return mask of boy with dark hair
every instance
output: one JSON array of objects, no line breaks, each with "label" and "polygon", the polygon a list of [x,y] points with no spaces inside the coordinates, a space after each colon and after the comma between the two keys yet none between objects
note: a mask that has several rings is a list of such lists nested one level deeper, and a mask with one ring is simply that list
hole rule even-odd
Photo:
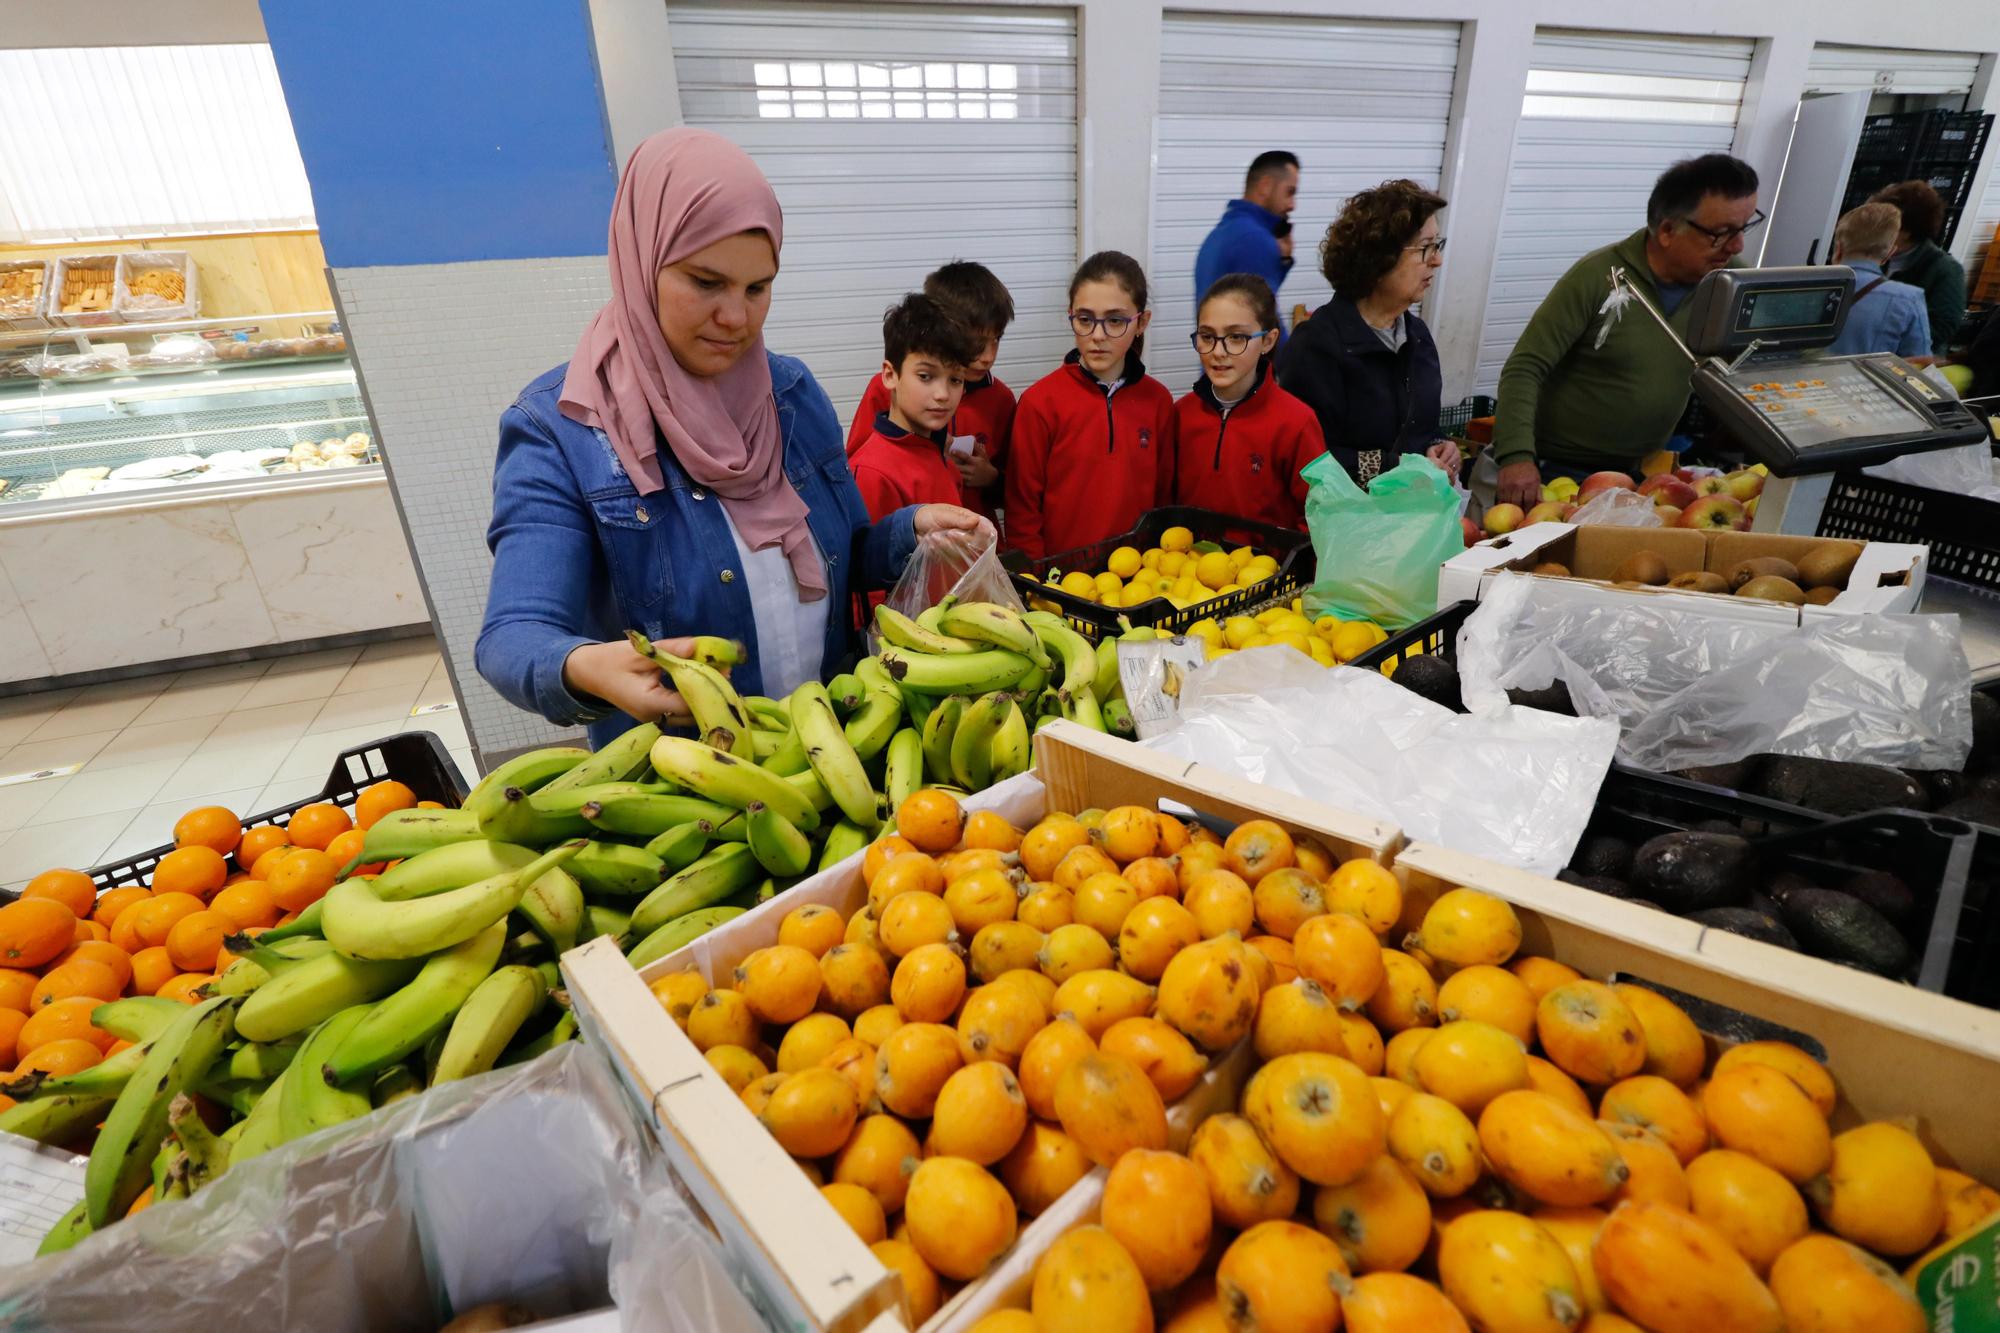
[{"label": "boy with dark hair", "polygon": [[886,312],[883,320],[884,360],[878,379],[887,406],[875,417],[872,430],[848,459],[863,499],[874,521],[906,506],[927,503],[960,504],[960,475],[950,456],[952,423],[964,397],[969,365],[982,354],[982,342],[948,307],[927,295],[912,293]]}]

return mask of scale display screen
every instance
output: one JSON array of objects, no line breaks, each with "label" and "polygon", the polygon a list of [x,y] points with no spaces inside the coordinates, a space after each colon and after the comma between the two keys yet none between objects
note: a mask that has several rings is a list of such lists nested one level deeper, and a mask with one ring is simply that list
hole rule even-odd
[{"label": "scale display screen", "polygon": [[1824,329],[1828,338],[1832,337],[1845,293],[1842,285],[1756,290],[1743,294],[1737,328],[1754,333],[1782,330],[1802,334],[1814,329]]},{"label": "scale display screen", "polygon": [[1826,346],[1839,336],[1855,284],[1853,270],[1842,266],[1753,269],[1727,268],[1706,274],[1686,301],[1685,344],[1694,357],[1712,356],[1731,357],[1755,345],[1761,353],[1798,352]]}]

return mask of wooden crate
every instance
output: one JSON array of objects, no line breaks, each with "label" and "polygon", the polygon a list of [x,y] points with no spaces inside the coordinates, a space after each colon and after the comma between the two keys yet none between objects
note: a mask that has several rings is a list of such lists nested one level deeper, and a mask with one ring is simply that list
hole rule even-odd
[{"label": "wooden crate", "polygon": [[[587,1035],[601,1044],[658,1135],[674,1167],[780,1327],[838,1332],[902,1329],[899,1281],[873,1257],[656,1002],[647,985],[667,973],[695,967],[712,981],[753,950],[774,943],[784,914],[816,901],[849,913],[867,899],[856,856],[638,972],[606,938],[581,947],[563,957],[564,976]],[[1163,797],[1231,822],[1264,817],[1325,842],[1338,858],[1391,862],[1402,841],[1394,827],[1202,768],[1065,722],[1037,733],[1037,772],[973,797],[968,807],[995,809],[1023,826],[1046,811],[1134,804],[1154,808]],[[1200,1119],[1233,1103],[1254,1059],[1246,1043],[1219,1059],[1169,1114],[1173,1143],[1183,1147]],[[965,1327],[992,1303],[982,1292],[990,1277],[967,1285],[926,1327],[924,1333]],[[1014,1251],[1034,1255],[1067,1226],[1054,1219],[1071,1213],[1068,1198],[1022,1230]]]}]

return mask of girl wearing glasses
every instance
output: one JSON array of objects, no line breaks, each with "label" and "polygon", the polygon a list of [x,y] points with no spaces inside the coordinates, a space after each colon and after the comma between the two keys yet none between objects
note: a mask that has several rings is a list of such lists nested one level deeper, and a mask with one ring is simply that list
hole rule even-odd
[{"label": "girl wearing glasses", "polygon": [[1014,422],[1006,481],[1005,542],[1033,558],[1074,549],[1132,529],[1141,513],[1165,502],[1170,490],[1174,417],[1171,391],[1146,374],[1140,356],[1149,319],[1147,278],[1138,262],[1121,252],[1102,251],[1083,261],[1069,288],[1069,321],[1077,344],[1061,366],[1031,386],[1020,398]]},{"label": "girl wearing glasses", "polygon": [[1312,409],[1279,385],[1267,371],[1278,342],[1278,311],[1275,297],[1265,278],[1249,273],[1231,273],[1218,278],[1203,295],[1192,340],[1205,372],[1175,406],[1174,500],[1286,528],[1303,529],[1306,485],[1299,471],[1326,449],[1321,426]]},{"label": "girl wearing glasses", "polygon": [[1329,228],[1321,245],[1321,269],[1335,293],[1289,340],[1278,364],[1279,383],[1313,409],[1323,429],[1327,450],[1361,484],[1394,467],[1404,453],[1420,453],[1455,477],[1460,460],[1456,446],[1442,438],[1438,427],[1442,386],[1439,357],[1431,332],[1412,307],[1424,296],[1442,263],[1444,241],[1437,216],[1447,200],[1409,180],[1400,178],[1353,196]]}]

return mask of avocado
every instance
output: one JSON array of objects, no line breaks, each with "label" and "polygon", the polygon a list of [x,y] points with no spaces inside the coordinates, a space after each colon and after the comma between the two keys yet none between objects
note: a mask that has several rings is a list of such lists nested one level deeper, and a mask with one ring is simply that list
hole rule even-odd
[{"label": "avocado", "polygon": [[1734,835],[1739,835],[1744,831],[1736,822],[1724,819],[1717,818],[1700,821],[1691,826],[1691,831]]},{"label": "avocado", "polygon": [[1690,781],[1733,790],[1743,790],[1748,786],[1761,756],[1752,756],[1732,763],[1692,767],[1672,771],[1672,775]]},{"label": "avocado", "polygon": [[1558,680],[1547,687],[1535,690],[1511,688],[1506,691],[1511,704],[1575,717],[1574,706],[1566,685]]},{"label": "avocado", "polygon": [[1688,919],[1709,927],[1794,950],[1799,948],[1798,942],[1776,917],[1742,907],[1720,907],[1689,913]]},{"label": "avocado", "polygon": [[1902,935],[1886,917],[1863,900],[1838,890],[1816,889],[1794,890],[1780,906],[1782,920],[1808,953],[1830,960],[1847,963],[1883,976],[1898,976],[1910,961],[1910,950]]},{"label": "avocado", "polygon": [[1974,779],[1971,790],[1967,795],[1995,804],[2000,804],[2000,772],[1989,772],[1980,775]]},{"label": "avocado", "polygon": [[1976,690],[1971,695],[1972,748],[1965,765],[1968,771],[1977,770],[1993,763],[2000,755],[2000,702],[1991,694]]},{"label": "avocado", "polygon": [[1794,890],[1821,887],[1808,878],[1792,870],[1781,870],[1770,879],[1761,893],[1752,893],[1750,906],[1758,906],[1758,898],[1772,904],[1771,908],[1759,907],[1759,910],[1772,910],[1777,902],[1781,902]]},{"label": "avocado", "polygon": [[1839,890],[1873,907],[1899,929],[1908,932],[1922,924],[1922,906],[1915,891],[1897,875],[1885,870],[1865,869],[1855,872],[1839,885]]},{"label": "avocado", "polygon": [[1571,869],[1585,876],[1598,875],[1624,878],[1629,875],[1634,851],[1633,843],[1610,834],[1592,834],[1585,836],[1569,863]]},{"label": "avocado", "polygon": [[1933,808],[1942,807],[1971,793],[1973,789],[1972,781],[1966,774],[1953,770],[1920,770],[1904,769],[1905,774],[1922,785]]},{"label": "avocado", "polygon": [[1629,900],[1635,897],[1635,891],[1627,881],[1611,875],[1580,873],[1570,868],[1558,872],[1557,877],[1559,881],[1623,900]]},{"label": "avocado", "polygon": [[1751,790],[1760,796],[1834,815],[1854,814],[1895,807],[1923,810],[1931,804],[1922,786],[1897,769],[1879,765],[1794,756],[1772,756],[1760,767]]},{"label": "avocado", "polygon": [[1975,793],[1951,802],[1935,811],[1939,815],[2000,829],[2000,801],[1975,791]]},{"label": "avocado", "polygon": [[1750,891],[1749,876],[1754,863],[1754,848],[1748,840],[1732,834],[1688,831],[1661,835],[1642,844],[1633,855],[1632,882],[1647,897],[1662,904],[1669,912],[1686,913],[1714,907],[1739,905]]},{"label": "avocado", "polygon": [[1437,655],[1421,654],[1403,658],[1390,678],[1393,682],[1429,700],[1458,712],[1464,712],[1459,675],[1452,663]]}]

